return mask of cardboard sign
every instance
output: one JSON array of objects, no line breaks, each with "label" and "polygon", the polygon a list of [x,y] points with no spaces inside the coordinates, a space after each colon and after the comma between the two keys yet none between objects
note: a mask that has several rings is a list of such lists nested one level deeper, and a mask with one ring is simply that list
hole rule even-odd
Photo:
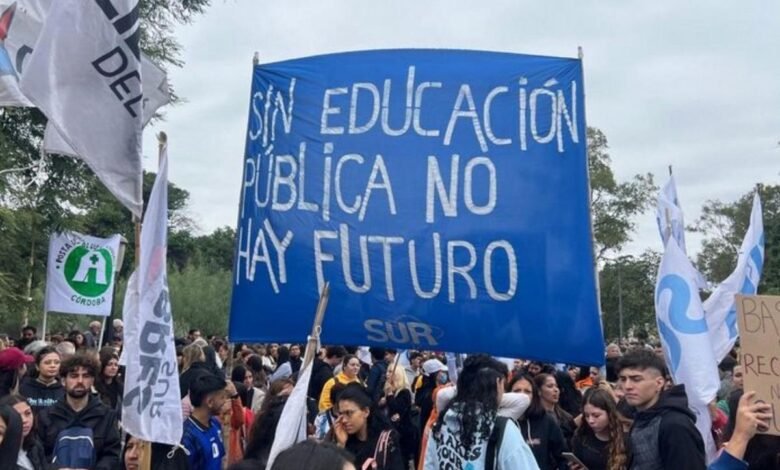
[{"label": "cardboard sign", "polygon": [[780,435],[780,296],[745,296],[737,295],[737,302],[739,325],[741,339],[740,362],[744,371],[744,391],[756,391],[757,400],[771,404],[774,417],[766,434]]}]

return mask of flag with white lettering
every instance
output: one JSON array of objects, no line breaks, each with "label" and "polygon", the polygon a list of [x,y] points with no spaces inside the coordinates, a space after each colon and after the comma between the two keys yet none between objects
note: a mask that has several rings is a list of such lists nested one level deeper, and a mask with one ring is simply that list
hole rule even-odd
[{"label": "flag with white lettering", "polygon": [[20,84],[23,94],[44,113],[70,147],[82,158],[114,196],[135,215],[140,217],[142,210],[142,175],[141,150],[143,103],[140,69],[138,0],[116,0],[96,2],[79,0],[57,0],[50,8],[34,50],[25,64]]},{"label": "flag with white lettering", "polygon": [[174,338],[174,327],[170,306],[166,272],[167,234],[167,176],[168,170],[166,149],[161,154],[160,168],[153,187],[141,232],[141,255],[139,268],[135,273],[137,283],[128,284],[128,297],[133,295],[130,289],[137,288],[137,302],[127,302],[123,313],[126,374],[122,416],[124,428],[132,435],[144,440],[169,444],[179,444],[182,433],[182,424],[178,374]]},{"label": "flag with white lettering", "polygon": [[702,436],[708,457],[713,457],[716,449],[711,433],[711,420],[706,406],[715,399],[719,386],[718,362],[714,355],[703,307],[698,293],[697,272],[674,238],[670,238],[660,265],[655,294],[656,319],[668,367],[676,385],[684,383],[690,407],[700,418],[696,420],[696,425]]},{"label": "flag with white lettering", "polygon": [[45,303],[45,311],[50,312],[106,316],[110,315],[113,299],[115,275],[119,268],[117,262],[121,238],[118,234],[106,239],[83,235],[76,232],[67,232],[52,235],[49,246]]},{"label": "flag with white lettering", "polygon": [[722,360],[734,346],[739,334],[738,330],[735,294],[756,295],[764,263],[764,232],[761,202],[757,192],[754,197],[750,219],[750,224],[740,248],[736,267],[732,274],[721,283],[703,303],[710,336],[717,360]]}]

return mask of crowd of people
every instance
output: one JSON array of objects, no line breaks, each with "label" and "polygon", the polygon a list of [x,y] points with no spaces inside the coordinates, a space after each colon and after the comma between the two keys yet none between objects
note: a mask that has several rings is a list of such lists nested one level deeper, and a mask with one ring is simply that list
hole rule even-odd
[{"label": "crowd of people", "polygon": [[[733,353],[721,363],[722,387],[710,409],[714,439],[721,451],[708,468],[703,440],[695,425],[697,417],[690,411],[684,385],[672,384],[660,348],[633,341],[606,346],[606,367],[552,364],[536,361],[502,360],[483,354],[457,357],[453,364],[437,352],[339,346],[323,347],[313,360],[307,396],[308,441],[296,445],[276,456],[272,469],[365,469],[388,470],[480,469],[605,470],[684,469],[780,469],[780,438],[758,433],[766,429],[772,411],[751,392],[743,392],[742,371]],[[86,331],[38,339],[34,327],[25,327],[19,339],[0,342],[0,469],[36,470],[49,468],[138,469],[145,457],[154,469],[266,469],[282,412],[303,367],[304,345],[230,345],[224,338],[202,337],[200,330],[191,330],[186,338],[177,339],[183,439],[180,446],[147,445],[122,430],[123,368],[118,364],[122,346],[122,321],[113,325],[110,341],[100,341],[101,323],[93,322]]]}]

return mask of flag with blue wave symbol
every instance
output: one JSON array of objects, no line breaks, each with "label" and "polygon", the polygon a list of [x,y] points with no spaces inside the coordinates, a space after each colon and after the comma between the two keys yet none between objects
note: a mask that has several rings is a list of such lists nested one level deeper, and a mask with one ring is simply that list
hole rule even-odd
[{"label": "flag with blue wave symbol", "polygon": [[739,335],[738,331],[735,294],[756,295],[763,267],[765,250],[764,233],[761,202],[757,192],[754,197],[749,227],[743,240],[739,253],[736,268],[729,277],[718,286],[704,303],[705,316],[716,359],[720,362],[733,347]]},{"label": "flag with blue wave symbol", "polygon": [[656,318],[667,363],[675,383],[685,385],[690,407],[701,419],[696,419],[696,425],[702,436],[708,456],[713,457],[716,449],[710,432],[711,422],[706,405],[715,399],[719,386],[719,378],[716,359],[714,354],[702,303],[699,296],[697,284],[697,271],[675,240],[671,238],[666,245],[666,249],[660,266],[655,295]]}]

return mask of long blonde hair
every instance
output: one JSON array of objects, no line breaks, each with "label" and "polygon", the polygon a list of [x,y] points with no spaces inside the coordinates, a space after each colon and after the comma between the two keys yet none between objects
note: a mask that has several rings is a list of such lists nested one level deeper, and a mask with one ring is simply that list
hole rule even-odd
[{"label": "long blonde hair", "polygon": [[182,353],[182,373],[187,370],[191,367],[193,363],[198,362],[205,362],[205,355],[202,348],[198,345],[193,343],[183,348]]},{"label": "long blonde hair", "polygon": [[392,378],[392,385],[390,380],[386,378],[384,390],[385,395],[394,394],[394,395],[405,389],[410,389],[406,373],[403,367],[396,363],[388,367],[388,372],[387,374],[388,378]]}]

